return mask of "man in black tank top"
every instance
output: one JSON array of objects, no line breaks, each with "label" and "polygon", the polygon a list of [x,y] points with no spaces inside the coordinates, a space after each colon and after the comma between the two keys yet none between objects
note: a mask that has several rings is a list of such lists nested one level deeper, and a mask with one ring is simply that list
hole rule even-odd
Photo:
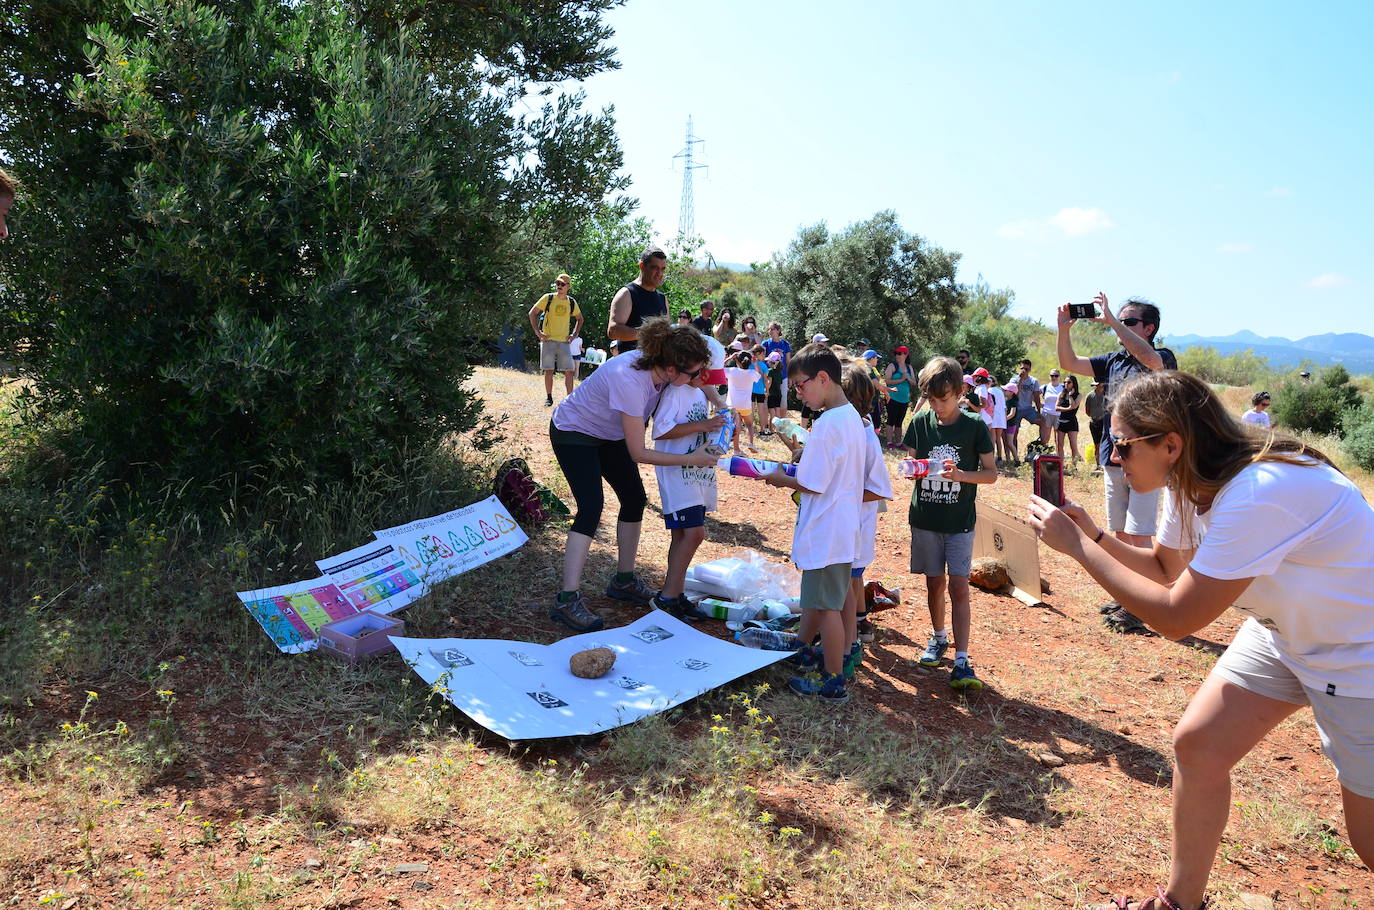
[{"label": "man in black tank top", "polygon": [[637,331],[646,319],[668,316],[666,297],[656,289],[662,284],[666,272],[667,258],[665,252],[657,246],[647,248],[640,256],[638,280],[628,284],[618,291],[611,304],[608,328],[608,338],[619,341],[618,348],[620,353],[635,349],[637,345]]}]

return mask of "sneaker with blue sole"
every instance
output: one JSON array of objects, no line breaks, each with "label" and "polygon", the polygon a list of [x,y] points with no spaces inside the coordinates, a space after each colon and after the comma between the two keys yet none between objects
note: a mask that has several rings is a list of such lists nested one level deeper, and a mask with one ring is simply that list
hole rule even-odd
[{"label": "sneaker with blue sole", "polygon": [[821,673],[810,673],[789,680],[788,687],[795,694],[805,697],[817,697],[823,702],[829,704],[843,704],[849,700],[849,696],[842,673],[831,676]]},{"label": "sneaker with blue sole", "polygon": [[942,641],[932,635],[925,650],[918,659],[918,663],[924,667],[938,667],[949,645],[948,639]]},{"label": "sneaker with blue sole", "polygon": [[965,659],[955,662],[950,678],[950,687],[957,689],[981,690],[985,684],[978,679],[969,661]]},{"label": "sneaker with blue sole", "polygon": [[845,657],[843,665],[843,675],[847,683],[853,680],[862,661],[863,657],[863,650],[861,644],[856,642],[851,648]]},{"label": "sneaker with blue sole", "polygon": [[623,582],[617,581],[613,575],[606,589],[606,595],[611,598],[639,603],[647,606],[658,592],[646,586],[640,578],[637,573],[631,573],[630,579]]}]

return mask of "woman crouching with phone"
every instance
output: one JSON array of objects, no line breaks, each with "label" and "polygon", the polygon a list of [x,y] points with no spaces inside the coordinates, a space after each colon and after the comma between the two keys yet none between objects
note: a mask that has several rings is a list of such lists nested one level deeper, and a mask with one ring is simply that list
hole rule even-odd
[{"label": "woman crouching with phone", "polygon": [[562,590],[555,598],[550,617],[579,633],[601,629],[605,622],[588,608],[581,591],[581,576],[604,508],[603,478],[611,487],[620,502],[616,535],[618,551],[617,572],[606,586],[607,597],[647,604],[655,593],[634,571],[647,496],[637,465],[714,466],[717,457],[703,450],[686,454],[658,451],[645,446],[646,423],[668,385],[685,385],[707,369],[710,350],[704,337],[693,327],[672,325],[662,318],[646,321],[638,331],[638,348],[607,361],[556,407],[548,429],[554,453],[576,503],[576,513],[565,547]]},{"label": "woman crouching with phone", "polygon": [[1249,617],[1187,707],[1174,732],[1172,868],[1167,886],[1139,902],[1120,898],[1102,910],[1198,910],[1230,810],[1230,770],[1279,723],[1305,705],[1312,707],[1324,751],[1336,767],[1350,844],[1367,866],[1374,867],[1374,511],[1356,486],[1321,453],[1292,438],[1253,431],[1232,417],[1204,381],[1177,371],[1161,371],[1137,376],[1122,390],[1112,412],[1115,455],[1132,490],[1143,494],[1167,486],[1162,524],[1152,550],[1129,546],[1102,532],[1082,508],[1070,502],[1061,509],[1033,496],[1029,519],[1046,544],[1076,559],[1108,593],[1159,633],[1176,640],[1204,628],[1232,605]]}]

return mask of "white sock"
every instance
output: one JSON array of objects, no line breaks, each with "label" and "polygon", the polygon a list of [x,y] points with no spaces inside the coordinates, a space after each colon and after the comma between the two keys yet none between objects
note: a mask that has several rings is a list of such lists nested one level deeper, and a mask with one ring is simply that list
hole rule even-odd
[{"label": "white sock", "polygon": [[948,629],[943,629],[941,630],[935,630],[933,634],[937,641],[943,643],[948,640]]},{"label": "white sock", "polygon": [[968,658],[968,651],[956,651],[955,660],[956,663],[961,662],[967,662]]}]

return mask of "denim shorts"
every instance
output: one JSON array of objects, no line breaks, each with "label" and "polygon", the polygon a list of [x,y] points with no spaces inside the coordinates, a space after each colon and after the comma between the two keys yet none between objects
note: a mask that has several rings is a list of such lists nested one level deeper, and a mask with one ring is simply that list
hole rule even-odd
[{"label": "denim shorts", "polygon": [[941,576],[968,577],[971,568],[974,534],[972,530],[964,532],[948,533],[929,531],[912,527],[910,570],[912,574],[936,577]]},{"label": "denim shorts", "polygon": [[1156,532],[1161,490],[1141,494],[1131,489],[1119,465],[1107,464],[1104,470],[1104,492],[1109,531],[1152,537]]}]

